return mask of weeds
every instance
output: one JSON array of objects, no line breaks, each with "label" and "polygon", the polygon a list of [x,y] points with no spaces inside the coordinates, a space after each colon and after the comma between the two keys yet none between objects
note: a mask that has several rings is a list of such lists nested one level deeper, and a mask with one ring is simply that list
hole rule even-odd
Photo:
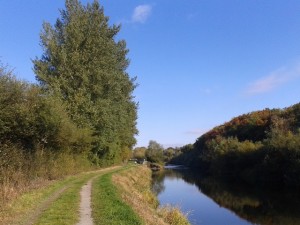
[{"label": "weeds", "polygon": [[159,207],[158,213],[164,218],[165,222],[166,222],[171,225],[188,225],[190,224],[187,219],[187,216],[182,213],[179,207],[170,206],[168,205],[169,206],[164,206],[160,208]]},{"label": "weeds", "polygon": [[90,164],[86,158],[82,155],[62,153],[44,152],[41,150],[37,151],[33,154],[27,154],[20,148],[12,144],[2,144],[0,148],[0,211],[4,209],[9,203],[22,194],[30,190],[38,188],[48,184],[50,180],[60,179],[68,175],[72,175],[87,170],[91,168]]}]

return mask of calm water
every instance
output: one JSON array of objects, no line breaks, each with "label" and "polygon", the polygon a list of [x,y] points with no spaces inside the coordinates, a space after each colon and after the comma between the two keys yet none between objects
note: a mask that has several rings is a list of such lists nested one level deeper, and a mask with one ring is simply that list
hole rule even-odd
[{"label": "calm water", "polygon": [[279,225],[300,225],[300,196],[298,192],[287,191],[287,192],[280,191],[280,192],[256,190],[239,184],[226,184],[209,177],[201,177],[194,172],[189,170],[167,170],[153,174],[153,189],[158,195],[161,205],[169,204],[179,206],[181,210],[187,213],[191,224],[196,225],[244,225],[248,224]]}]

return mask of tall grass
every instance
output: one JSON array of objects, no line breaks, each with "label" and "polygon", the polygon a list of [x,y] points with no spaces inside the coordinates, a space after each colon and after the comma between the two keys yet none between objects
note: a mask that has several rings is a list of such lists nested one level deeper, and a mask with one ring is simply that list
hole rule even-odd
[{"label": "tall grass", "polygon": [[180,209],[181,208],[177,207],[168,205],[159,208],[158,212],[164,219],[164,220],[167,224],[174,225],[188,225],[190,224],[187,219],[185,214],[184,216]]},{"label": "tall grass", "polygon": [[21,194],[29,190],[37,188],[46,185],[49,181],[62,178],[67,175],[71,175],[83,171],[90,169],[90,164],[85,156],[81,155],[62,153],[58,153],[47,151],[39,150],[34,153],[27,154],[18,146],[11,144],[4,144],[0,146],[0,210]]}]

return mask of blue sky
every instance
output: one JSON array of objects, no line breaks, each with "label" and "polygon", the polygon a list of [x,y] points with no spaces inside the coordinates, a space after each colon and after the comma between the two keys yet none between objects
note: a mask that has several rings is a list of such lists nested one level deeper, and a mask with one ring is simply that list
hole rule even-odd
[{"label": "blue sky", "polygon": [[[128,55],[131,61],[128,71],[131,76],[137,76],[139,85],[134,94],[139,103],[138,122],[139,135],[137,136],[138,146],[147,146],[150,140],[155,140],[165,146],[179,146],[193,142],[204,132],[241,114],[265,108],[282,108],[300,102],[300,0],[155,0],[151,1],[125,0],[104,0],[99,3],[104,6],[105,14],[110,17],[110,24],[123,24],[118,38],[125,39],[130,51]],[[13,68],[18,78],[35,81],[31,60],[43,53],[38,43],[43,20],[52,23],[59,17],[59,9],[64,8],[64,0],[15,0],[13,1],[2,1],[0,5],[0,60]],[[83,0],[83,4],[89,1]]]}]

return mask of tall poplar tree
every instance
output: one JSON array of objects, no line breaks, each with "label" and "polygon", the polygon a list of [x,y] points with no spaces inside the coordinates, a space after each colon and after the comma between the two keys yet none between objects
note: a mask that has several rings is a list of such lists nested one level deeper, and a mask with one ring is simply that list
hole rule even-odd
[{"label": "tall poplar tree", "polygon": [[137,112],[137,104],[133,98],[133,92],[135,88],[135,79],[131,79],[126,71],[129,64],[127,56],[128,51],[124,40],[116,41],[116,37],[121,27],[108,24],[109,18],[104,15],[104,11],[97,0],[84,6],[77,0],[66,0],[65,5],[66,9],[60,11],[61,15],[53,27],[50,23],[44,23],[41,35],[41,45],[43,49],[43,55],[33,60],[36,77],[45,91],[58,97],[65,101],[69,115],[78,127],[87,127],[93,130],[94,140],[92,152],[94,160],[101,164],[107,164],[117,162],[135,143],[134,136],[137,132],[136,126]]}]

